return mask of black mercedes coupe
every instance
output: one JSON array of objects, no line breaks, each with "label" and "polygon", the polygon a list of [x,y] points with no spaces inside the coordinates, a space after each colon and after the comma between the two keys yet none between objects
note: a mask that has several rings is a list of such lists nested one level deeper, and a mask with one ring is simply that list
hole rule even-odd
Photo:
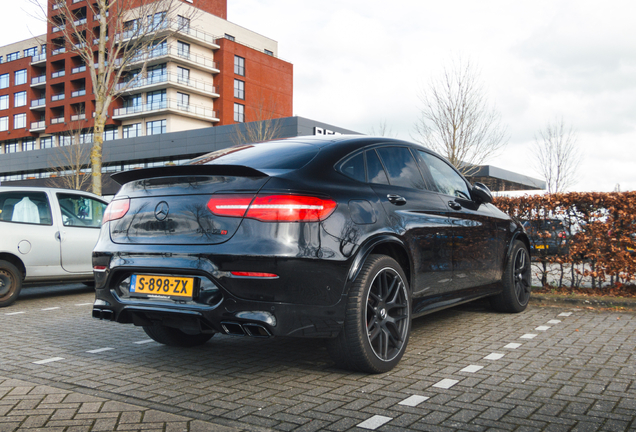
[{"label": "black mercedes coupe", "polygon": [[492,196],[486,185],[470,183],[442,157],[417,144],[388,138],[344,136],[301,137],[232,147],[206,154],[184,165],[126,171],[112,176],[123,186],[106,210],[100,236],[92,255],[97,292],[92,315],[96,318],[141,326],[153,340],[170,346],[192,346],[206,343],[215,333],[256,337],[284,336],[326,339],[330,355],[339,367],[373,373],[389,372],[400,360],[407,346],[412,318],[486,296],[497,311],[520,312],[526,308],[530,294],[530,244],[522,226],[492,205]]}]

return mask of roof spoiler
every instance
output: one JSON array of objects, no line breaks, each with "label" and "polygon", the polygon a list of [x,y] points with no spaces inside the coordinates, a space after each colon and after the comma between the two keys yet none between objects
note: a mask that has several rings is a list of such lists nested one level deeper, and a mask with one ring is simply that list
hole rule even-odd
[{"label": "roof spoiler", "polygon": [[268,177],[268,174],[250,167],[238,165],[182,165],[178,166],[168,166],[140,169],[135,169],[112,174],[111,178],[121,185],[133,181],[158,177],[221,176],[248,177]]}]

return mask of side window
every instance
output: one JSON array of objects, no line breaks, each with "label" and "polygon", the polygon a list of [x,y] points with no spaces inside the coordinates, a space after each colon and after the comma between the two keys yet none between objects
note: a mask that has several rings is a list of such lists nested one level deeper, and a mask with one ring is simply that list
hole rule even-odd
[{"label": "side window", "polygon": [[106,204],[84,195],[58,193],[57,195],[60,206],[63,224],[66,226],[73,226],[99,228],[101,227],[101,223],[106,206]]},{"label": "side window", "polygon": [[461,176],[448,164],[439,158],[423,151],[418,151],[418,152],[422,159],[422,163],[424,163],[430,172],[432,178],[438,191],[445,194],[466,199],[471,199],[467,184]]},{"label": "side window", "polygon": [[355,180],[362,182],[366,182],[365,172],[364,157],[363,153],[360,153],[346,160],[340,167],[340,171],[346,176]]},{"label": "side window", "polygon": [[386,173],[375,150],[370,150],[366,152],[367,163],[368,179],[369,183],[385,184],[389,184],[388,178]]},{"label": "side window", "polygon": [[390,184],[403,187],[421,189],[426,189],[423,178],[413,156],[408,148],[404,147],[382,147],[377,149],[379,154],[388,174]]},{"label": "side window", "polygon": [[52,225],[51,211],[48,199],[45,193],[41,192],[7,192],[5,193],[0,193],[0,221],[6,222],[25,223],[43,225]]}]

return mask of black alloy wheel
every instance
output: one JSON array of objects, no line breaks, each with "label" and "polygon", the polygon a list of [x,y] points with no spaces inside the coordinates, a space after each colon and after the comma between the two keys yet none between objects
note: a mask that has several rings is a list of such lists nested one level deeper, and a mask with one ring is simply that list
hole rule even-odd
[{"label": "black alloy wheel", "polygon": [[0,259],[0,307],[8,306],[14,303],[18,297],[22,287],[22,275],[18,269],[11,263]]},{"label": "black alloy wheel", "polygon": [[350,290],[344,326],[338,337],[328,340],[329,353],[339,367],[371,373],[381,373],[389,371],[399,362],[407,347],[410,330],[411,312],[410,295],[405,275],[397,262],[388,256],[372,255],[368,259]]},{"label": "black alloy wheel", "polygon": [[511,250],[502,281],[503,291],[499,294],[491,298],[491,304],[495,310],[503,312],[522,312],[528,305],[531,292],[531,269],[530,256],[527,248],[523,242],[516,240]]}]

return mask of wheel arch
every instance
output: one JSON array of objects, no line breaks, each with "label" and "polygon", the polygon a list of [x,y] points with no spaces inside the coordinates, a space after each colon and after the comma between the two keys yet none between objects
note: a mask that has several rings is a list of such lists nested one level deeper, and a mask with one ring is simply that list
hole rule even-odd
[{"label": "wheel arch", "polygon": [[412,268],[411,259],[403,241],[398,238],[391,235],[384,235],[374,238],[363,244],[360,248],[349,270],[347,278],[347,285],[356,280],[366,259],[372,254],[379,254],[388,256],[396,260],[400,265],[406,276],[410,287],[412,287]]},{"label": "wheel arch", "polygon": [[13,254],[9,253],[4,253],[0,252],[0,260],[3,260],[11,263],[12,264],[21,272],[23,279],[26,277],[26,268],[23,262],[20,258]]},{"label": "wheel arch", "polygon": [[511,254],[512,249],[516,240],[520,240],[526,246],[529,256],[531,252],[530,242],[528,236],[523,231],[519,230],[514,233],[508,245],[506,252],[504,263],[504,269],[507,264]]}]

